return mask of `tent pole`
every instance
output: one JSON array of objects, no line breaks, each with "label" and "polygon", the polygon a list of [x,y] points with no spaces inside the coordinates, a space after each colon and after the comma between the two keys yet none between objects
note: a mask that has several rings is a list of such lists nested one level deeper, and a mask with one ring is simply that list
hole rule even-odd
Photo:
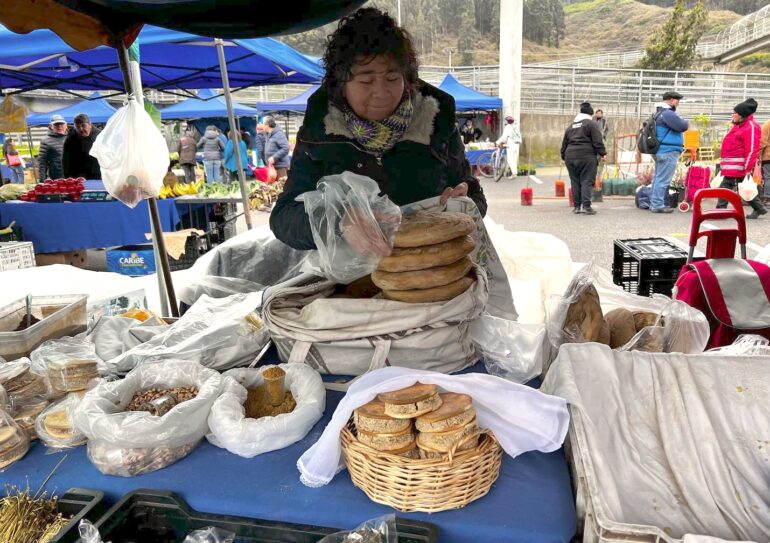
[{"label": "tent pole", "polygon": [[[179,309],[171,276],[170,268],[160,222],[156,199],[151,197],[148,201],[153,248],[155,260],[160,266],[156,273],[158,281],[159,294],[162,316],[179,317]],[[116,42],[120,68],[122,73],[127,94],[132,95],[139,101],[141,94],[140,81],[132,77],[130,62],[127,48],[120,37]]]},{"label": "tent pole", "polygon": [[36,161],[33,152],[33,143],[31,133],[31,131],[28,124],[26,129],[28,139],[30,154],[31,159],[33,167],[33,176],[36,183],[39,181],[37,177],[37,170]]},{"label": "tent pole", "polygon": [[236,165],[244,210],[244,214],[248,231],[252,229],[252,225],[250,204],[245,182],[245,178],[242,166],[240,148],[240,135],[235,121],[228,75],[225,58],[223,41],[218,38],[215,40],[217,49],[220,70],[227,110],[232,142],[233,142]]}]

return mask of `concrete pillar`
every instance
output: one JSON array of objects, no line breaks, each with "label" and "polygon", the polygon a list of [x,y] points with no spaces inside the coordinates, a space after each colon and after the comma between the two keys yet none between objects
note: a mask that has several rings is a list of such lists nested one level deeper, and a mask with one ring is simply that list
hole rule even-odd
[{"label": "concrete pillar", "polygon": [[503,102],[503,116],[512,115],[519,123],[520,117],[521,82],[522,72],[522,33],[523,11],[523,0],[500,0],[500,35],[499,92]]}]

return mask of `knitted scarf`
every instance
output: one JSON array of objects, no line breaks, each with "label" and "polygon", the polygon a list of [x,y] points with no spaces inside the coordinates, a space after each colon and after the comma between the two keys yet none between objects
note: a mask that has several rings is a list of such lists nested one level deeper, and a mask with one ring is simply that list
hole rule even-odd
[{"label": "knitted scarf", "polygon": [[412,118],[414,107],[411,99],[405,98],[394,112],[387,118],[381,121],[371,121],[358,117],[349,106],[345,105],[343,109],[343,113],[347,127],[352,134],[354,139],[366,150],[380,156],[392,148],[403,136],[410,124]]}]

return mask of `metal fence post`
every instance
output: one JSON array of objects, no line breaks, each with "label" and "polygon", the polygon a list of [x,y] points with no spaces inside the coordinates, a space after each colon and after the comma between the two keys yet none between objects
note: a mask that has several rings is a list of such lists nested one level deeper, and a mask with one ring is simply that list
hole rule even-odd
[{"label": "metal fence post", "polygon": [[643,75],[644,71],[640,69],[639,74],[638,96],[637,103],[637,117],[640,118],[642,117],[641,106],[642,108],[642,102],[643,80]]},{"label": "metal fence post", "polygon": [[574,111],[575,109],[575,94],[576,72],[576,68],[572,67],[571,89],[571,104],[570,102],[571,107],[570,110]]}]

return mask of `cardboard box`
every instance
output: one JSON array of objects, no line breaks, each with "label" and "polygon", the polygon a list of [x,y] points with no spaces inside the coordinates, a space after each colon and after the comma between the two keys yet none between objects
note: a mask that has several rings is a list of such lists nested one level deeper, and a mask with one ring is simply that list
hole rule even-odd
[{"label": "cardboard box", "polygon": [[146,245],[131,245],[121,247],[107,251],[107,271],[129,276],[142,276],[152,274],[156,272],[156,265],[154,257],[152,244]]},{"label": "cardboard box", "polygon": [[84,248],[83,250],[52,253],[43,253],[35,255],[37,266],[43,266],[57,264],[62,264],[74,266],[82,269],[86,269],[88,264],[88,257],[87,252]]}]

